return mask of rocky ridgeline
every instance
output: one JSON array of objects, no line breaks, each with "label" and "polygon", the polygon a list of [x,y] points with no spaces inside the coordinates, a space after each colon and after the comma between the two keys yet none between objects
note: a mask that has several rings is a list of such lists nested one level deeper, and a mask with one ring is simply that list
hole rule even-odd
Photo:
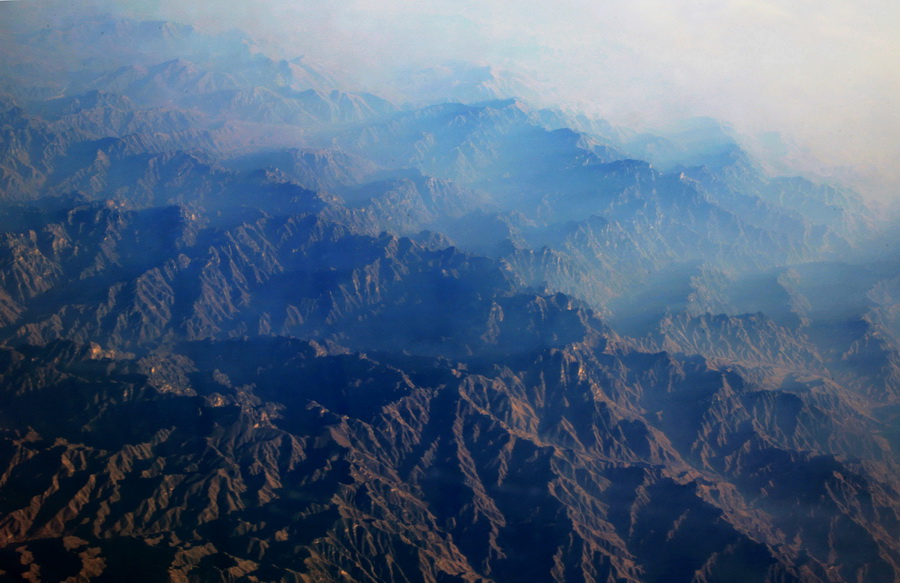
[{"label": "rocky ridgeline", "polygon": [[[700,359],[683,360],[637,352],[598,339],[554,348],[456,360],[374,354],[336,354],[320,344],[276,338],[180,344],[175,352],[141,358],[64,341],[3,352],[4,471],[2,503],[8,573],[67,571],[65,577],[102,569],[110,577],[144,563],[174,580],[333,577],[342,572],[360,582],[435,577],[448,580],[514,580],[525,576],[553,580],[688,580],[701,571],[711,580],[727,580],[732,573],[754,573],[759,580],[832,580],[830,557],[841,552],[840,579],[890,580],[896,558],[895,462],[872,421],[823,391],[767,391],[748,386],[737,373],[712,369]],[[847,533],[853,533],[854,555],[843,555]],[[117,554],[127,547],[130,565],[116,565]]]}]

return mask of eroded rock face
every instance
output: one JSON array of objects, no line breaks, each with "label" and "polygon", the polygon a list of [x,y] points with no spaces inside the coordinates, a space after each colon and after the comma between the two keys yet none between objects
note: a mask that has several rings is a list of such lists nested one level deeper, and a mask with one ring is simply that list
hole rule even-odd
[{"label": "eroded rock face", "polygon": [[573,343],[555,348],[459,359],[331,352],[317,343],[277,338],[191,342],[166,355],[137,357],[64,341],[3,351],[3,530],[9,541],[2,552],[10,574],[67,568],[66,576],[115,575],[142,564],[171,579],[301,579],[379,581],[408,580],[631,580],[635,581],[724,580],[736,572],[757,580],[890,580],[896,567],[896,461],[874,422],[834,397],[811,389],[759,390],[735,372],[711,368],[705,361],[630,351],[609,342]]}]

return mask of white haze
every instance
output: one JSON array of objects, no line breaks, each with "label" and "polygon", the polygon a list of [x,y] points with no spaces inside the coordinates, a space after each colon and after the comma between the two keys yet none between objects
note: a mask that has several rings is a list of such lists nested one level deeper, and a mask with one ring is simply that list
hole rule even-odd
[{"label": "white haze", "polygon": [[[795,0],[788,2],[757,0],[712,1],[680,0],[535,1],[465,0],[426,2],[407,0],[274,0],[251,2],[185,2],[176,0],[115,3],[118,14],[182,21],[206,30],[242,29],[290,57],[302,55],[345,73],[366,88],[392,96],[386,81],[398,70],[457,60],[490,63],[535,80],[552,101],[599,116],[624,127],[649,128],[680,117],[709,116],[722,120],[755,143],[752,137],[776,132],[793,153],[790,161],[799,169],[854,179],[864,188],[887,200],[900,198],[900,107],[896,106],[900,90],[900,3],[895,0]],[[86,9],[86,2],[38,5]]]}]

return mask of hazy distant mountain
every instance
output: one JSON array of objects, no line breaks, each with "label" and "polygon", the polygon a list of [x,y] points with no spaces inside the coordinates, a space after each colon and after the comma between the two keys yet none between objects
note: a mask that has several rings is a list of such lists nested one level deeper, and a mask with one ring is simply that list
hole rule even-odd
[{"label": "hazy distant mountain", "polygon": [[401,72],[394,81],[394,89],[408,102],[421,105],[451,102],[472,103],[513,98],[531,100],[539,98],[540,90],[535,82],[527,80],[518,75],[488,65],[465,62],[450,62],[441,65]]}]

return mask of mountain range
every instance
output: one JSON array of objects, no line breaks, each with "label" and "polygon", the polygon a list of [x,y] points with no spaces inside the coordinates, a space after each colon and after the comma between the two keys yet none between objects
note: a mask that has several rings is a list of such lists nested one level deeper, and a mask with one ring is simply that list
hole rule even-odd
[{"label": "mountain range", "polygon": [[536,89],[489,66],[453,62],[397,79],[402,104],[362,90],[308,59],[274,60],[242,33],[210,35],[187,25],[108,18],[14,34],[0,51],[0,576],[9,581],[704,582],[894,582],[900,578],[900,274],[892,225],[857,192],[797,176],[773,176],[714,119],[688,120],[667,135],[638,134],[583,115],[528,104]]}]

